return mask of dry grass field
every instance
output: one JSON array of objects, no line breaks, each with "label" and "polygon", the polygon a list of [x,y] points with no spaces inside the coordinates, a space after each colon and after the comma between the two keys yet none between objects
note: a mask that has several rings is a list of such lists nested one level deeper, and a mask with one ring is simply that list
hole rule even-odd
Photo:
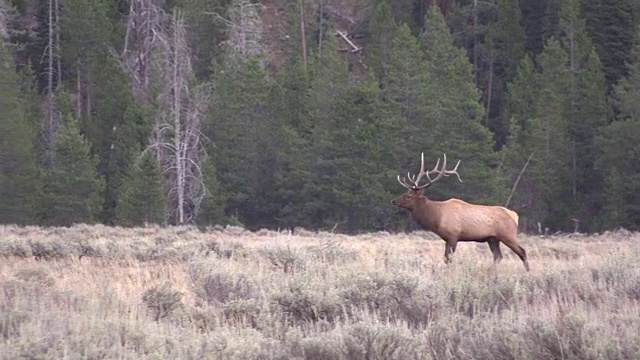
[{"label": "dry grass field", "polygon": [[532,269],[528,274],[517,257],[503,246],[504,261],[495,268],[487,244],[460,243],[451,266],[443,263],[444,242],[429,233],[395,234],[378,233],[354,236],[299,231],[293,234],[264,231],[253,233],[241,229],[151,228],[124,229],[99,226],[78,226],[70,228],[0,227],[0,359],[633,359],[640,359],[640,235],[621,231],[592,236],[521,236],[521,244],[528,252]]}]

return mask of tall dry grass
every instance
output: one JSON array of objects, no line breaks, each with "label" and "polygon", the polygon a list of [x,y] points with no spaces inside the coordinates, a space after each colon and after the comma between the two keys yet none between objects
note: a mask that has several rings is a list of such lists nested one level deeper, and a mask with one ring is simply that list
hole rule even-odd
[{"label": "tall dry grass", "polygon": [[450,266],[443,263],[444,243],[429,232],[397,235],[383,233],[349,236],[299,231],[294,234],[263,231],[252,233],[239,228],[200,230],[193,228],[149,228],[127,229],[96,226],[45,229],[0,227],[0,359],[497,359],[640,359],[640,235],[623,232],[608,233],[596,236],[521,237],[521,244],[528,250],[532,271],[527,274],[519,259],[503,246],[505,258],[497,268],[492,265],[492,256],[486,244],[461,243]]}]

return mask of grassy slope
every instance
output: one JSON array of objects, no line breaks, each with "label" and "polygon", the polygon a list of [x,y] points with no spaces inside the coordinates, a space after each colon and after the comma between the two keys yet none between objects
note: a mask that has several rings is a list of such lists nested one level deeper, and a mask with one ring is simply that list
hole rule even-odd
[{"label": "grassy slope", "polygon": [[453,265],[447,267],[442,260],[444,243],[426,232],[407,235],[371,234],[358,236],[306,233],[292,235],[266,231],[251,234],[238,229],[203,232],[189,228],[118,229],[99,226],[79,226],[68,229],[0,227],[0,358],[115,358],[130,359],[307,358],[338,359],[371,358],[423,359],[468,358],[484,359],[507,358],[530,359],[553,358],[640,358],[640,341],[637,336],[640,325],[640,263],[640,235],[611,233],[593,237],[521,238],[530,256],[532,271],[526,274],[520,261],[503,247],[505,259],[496,270],[491,264],[492,257],[486,244],[460,243]]}]

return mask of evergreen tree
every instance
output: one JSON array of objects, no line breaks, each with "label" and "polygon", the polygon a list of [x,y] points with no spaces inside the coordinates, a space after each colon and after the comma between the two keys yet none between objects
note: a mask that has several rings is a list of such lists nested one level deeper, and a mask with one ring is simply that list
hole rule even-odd
[{"label": "evergreen tree", "polygon": [[640,69],[640,28],[638,28],[635,41],[627,67],[628,77],[621,79],[619,84],[614,87],[613,96],[615,102],[620,111],[619,119],[600,129],[597,144],[599,155],[596,162],[596,167],[604,176],[605,185],[604,208],[604,228],[621,227],[637,230],[640,226],[640,206],[635,205],[640,201],[639,194],[640,189],[640,169],[635,158],[640,152],[640,146],[636,138],[640,135]]},{"label": "evergreen tree", "polygon": [[379,1],[376,6],[375,11],[369,25],[369,31],[371,40],[363,51],[368,63],[372,68],[377,78],[384,84],[386,79],[387,67],[391,56],[390,51],[396,32],[397,26],[392,15],[391,7],[387,1]]},{"label": "evergreen tree", "polygon": [[95,221],[101,210],[101,199],[100,195],[104,186],[104,181],[97,173],[97,160],[90,155],[89,142],[80,134],[76,119],[70,117],[66,124],[62,127],[55,145],[53,168],[45,174],[41,207],[41,215],[45,224],[50,225],[71,225],[75,223],[91,223]]},{"label": "evergreen tree", "polygon": [[511,81],[515,75],[519,64],[525,54],[525,35],[524,30],[520,24],[522,17],[521,11],[518,7],[516,2],[508,0],[497,0],[497,12],[498,18],[495,24],[495,30],[492,31],[495,38],[494,45],[497,49],[498,54],[498,63],[500,67],[500,71],[496,70],[498,80]]},{"label": "evergreen tree", "polygon": [[122,194],[117,205],[116,212],[117,224],[125,226],[141,226],[147,223],[153,223],[160,224],[164,223],[165,200],[162,182],[162,176],[157,161],[152,151],[144,151],[140,157],[122,186]]},{"label": "evergreen tree", "polygon": [[130,105],[125,109],[120,121],[120,125],[114,125],[112,133],[107,137],[113,141],[110,146],[103,172],[106,180],[104,196],[103,211],[102,210],[101,221],[111,224],[115,219],[115,214],[119,196],[122,194],[122,186],[132,169],[137,155],[146,145],[149,134],[149,127],[141,109],[136,104],[132,98]]},{"label": "evergreen tree", "polygon": [[91,146],[92,154],[97,155],[99,173],[106,181],[103,210],[99,221],[110,223],[114,221],[117,199],[124,174],[128,172],[135,157],[146,144],[151,129],[133,95],[131,84],[118,60],[109,52],[109,46],[115,42],[113,35],[116,28],[109,17],[110,5],[103,0],[92,1],[86,0],[70,0],[65,3],[61,19],[61,30],[64,36],[62,43],[62,58],[67,70],[65,74],[66,86],[74,95],[73,112],[80,123],[80,129]]},{"label": "evergreen tree", "polygon": [[[560,24],[562,31],[561,39],[568,57],[568,69],[570,80],[568,87],[567,98],[566,117],[569,123],[568,133],[571,147],[571,158],[572,217],[584,220],[595,217],[599,207],[602,184],[602,179],[594,170],[595,155],[594,138],[599,128],[607,123],[610,107],[606,97],[605,75],[602,70],[602,66],[589,38],[581,13],[579,0],[568,0],[562,8]],[[587,226],[582,229],[591,230],[589,226],[594,222],[583,221]]]},{"label": "evergreen tree", "polygon": [[[534,99],[537,97],[541,87],[535,72],[533,59],[527,55],[521,62],[514,78],[508,85],[508,99],[505,105],[505,110],[506,118],[518,121],[522,121],[528,117],[535,114],[535,108]],[[526,127],[525,123],[517,124],[520,129]]]},{"label": "evergreen tree", "polygon": [[546,42],[552,35],[558,35],[558,30],[559,12],[561,2],[554,0],[520,0],[519,4],[521,16],[521,20],[525,35],[525,50],[532,58],[536,58],[543,51]]},{"label": "evergreen tree", "polygon": [[640,121],[640,25],[636,29],[634,45],[630,54],[629,60],[626,64],[626,70],[629,75],[621,79],[618,85],[616,85],[612,94],[612,99],[616,107],[620,111],[619,119],[631,119],[635,121]]},{"label": "evergreen tree", "polygon": [[632,0],[583,0],[582,5],[585,16],[587,29],[592,39],[604,67],[606,78],[607,88],[610,92],[620,79],[628,74],[625,63],[629,61],[630,52],[633,45],[634,34]]},{"label": "evergreen tree", "polygon": [[509,121],[509,135],[506,145],[502,148],[503,158],[503,164],[502,169],[514,185],[518,176],[530,157],[532,161],[518,183],[517,188],[512,188],[509,206],[519,212],[521,228],[527,230],[532,230],[540,219],[545,214],[545,210],[540,201],[534,201],[534,196],[544,184],[544,173],[535,166],[544,150],[544,134],[542,124],[537,116],[535,99],[537,99],[542,89],[538,76],[534,71],[534,65],[532,60],[529,56],[525,56],[512,82],[508,84],[508,95],[505,112],[505,116]]},{"label": "evergreen tree", "polygon": [[266,71],[259,56],[244,58],[234,56],[228,58],[226,65],[216,78],[215,87],[216,97],[210,106],[207,130],[208,136],[216,146],[215,163],[226,201],[228,215],[235,214],[244,222],[258,227],[267,226],[273,223],[273,216],[277,213],[279,204],[266,201],[271,194],[269,189],[274,189],[275,176],[279,165],[278,154],[283,143],[283,132],[282,119],[274,117],[274,109],[278,107],[273,101],[274,82]]},{"label": "evergreen tree", "polygon": [[383,188],[384,175],[378,169],[390,168],[392,158],[388,157],[390,141],[379,111],[379,90],[374,79],[369,79],[356,86],[353,80],[353,76],[349,74],[347,62],[337,50],[337,40],[329,38],[325,43],[323,52],[314,60],[313,77],[306,97],[307,121],[298,138],[299,154],[291,159],[294,170],[290,177],[301,180],[294,184],[282,184],[289,187],[286,195],[292,205],[285,207],[281,214],[283,221],[290,226],[295,224],[313,228],[338,229],[342,231],[352,232],[362,229],[382,226],[381,209],[387,206],[389,195]]},{"label": "evergreen tree", "polygon": [[404,168],[415,164],[415,156],[422,151],[431,153],[434,141],[432,136],[436,121],[429,111],[429,102],[433,95],[433,83],[429,82],[429,73],[417,40],[406,25],[402,25],[395,31],[389,54],[389,61],[381,82],[381,111],[396,140],[390,149],[394,157],[394,164],[400,165]]},{"label": "evergreen tree", "polygon": [[429,113],[434,119],[433,124],[424,130],[429,132],[428,138],[432,146],[431,151],[436,157],[445,152],[450,159],[460,159],[464,164],[465,184],[455,184],[456,196],[475,201],[493,203],[506,199],[504,185],[493,168],[497,165],[497,157],[493,150],[493,143],[490,131],[482,125],[484,110],[480,102],[480,93],[476,87],[471,66],[464,50],[454,46],[452,37],[441,13],[435,6],[429,10],[425,23],[425,31],[421,38],[426,60],[428,78],[427,82],[438,89],[432,90],[429,99]]},{"label": "evergreen tree", "polygon": [[511,81],[524,54],[525,36],[524,31],[520,23],[521,15],[518,3],[510,0],[498,0],[494,1],[470,1],[460,2],[452,11],[447,18],[456,45],[466,49],[473,66],[473,72],[477,86],[482,92],[482,101],[486,110],[483,122],[496,136],[496,148],[500,148],[506,140],[507,124],[502,116],[503,104],[506,94],[506,82]]},{"label": "evergreen tree", "polygon": [[604,210],[605,228],[622,227],[632,230],[638,230],[640,226],[640,183],[639,179],[640,169],[636,157],[640,155],[640,147],[637,140],[640,135],[640,122],[632,118],[613,122],[602,130],[597,139],[597,144],[601,152],[596,164],[597,168],[605,175],[605,185]]},{"label": "evergreen tree", "polygon": [[34,143],[36,139],[36,133],[35,124],[30,123],[27,114],[28,110],[26,97],[21,88],[21,79],[15,72],[10,51],[0,40],[0,222],[7,223],[27,224],[34,221],[34,202],[38,195],[38,169]]},{"label": "evergreen tree", "polygon": [[571,212],[573,207],[571,179],[572,171],[572,164],[571,157],[572,151],[569,134],[570,123],[566,116],[569,103],[567,96],[570,82],[570,74],[567,68],[567,56],[558,41],[552,38],[547,43],[539,59],[541,69],[539,75],[539,83],[543,86],[534,102],[536,107],[534,115],[539,118],[544,136],[542,152],[538,155],[537,170],[545,173],[543,180],[539,185],[541,205],[546,209],[546,218],[541,219],[544,225],[554,229],[563,228],[570,225]]},{"label": "evergreen tree", "polygon": [[[223,196],[222,186],[218,180],[218,176],[216,172],[215,162],[211,159],[205,159],[203,166],[204,179],[206,190],[206,196],[201,205],[201,209],[196,220],[199,225],[212,225],[221,224],[225,222],[224,212],[226,203],[226,200]],[[212,150],[210,153],[214,153]]]},{"label": "evergreen tree", "polygon": [[528,168],[526,178],[520,183],[517,195],[513,197],[515,203],[527,205],[521,213],[521,218],[533,228],[539,221],[545,227],[555,229],[568,227],[575,208],[572,192],[572,177],[573,172],[571,139],[570,135],[571,125],[568,115],[571,108],[569,93],[571,82],[571,73],[567,67],[568,61],[566,53],[559,42],[552,38],[547,43],[543,52],[539,58],[540,72],[534,73],[531,61],[527,58],[509,89],[510,95],[509,113],[512,120],[511,125],[507,167],[514,181],[530,154],[535,154]]}]

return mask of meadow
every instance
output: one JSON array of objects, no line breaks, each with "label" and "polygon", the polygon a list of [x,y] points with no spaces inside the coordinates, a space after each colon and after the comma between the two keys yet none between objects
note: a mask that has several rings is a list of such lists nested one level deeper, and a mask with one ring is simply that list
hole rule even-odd
[{"label": "meadow", "polygon": [[640,235],[622,230],[593,235],[520,236],[521,243],[528,253],[532,271],[527,273],[518,258],[502,245],[505,258],[496,268],[487,244],[461,243],[450,266],[443,262],[444,242],[429,232],[415,232],[408,234],[371,233],[354,236],[299,230],[293,232],[249,231],[236,227],[201,229],[193,227],[151,227],[131,229],[80,225],[69,228],[0,226],[0,359],[493,359],[640,359]]}]

